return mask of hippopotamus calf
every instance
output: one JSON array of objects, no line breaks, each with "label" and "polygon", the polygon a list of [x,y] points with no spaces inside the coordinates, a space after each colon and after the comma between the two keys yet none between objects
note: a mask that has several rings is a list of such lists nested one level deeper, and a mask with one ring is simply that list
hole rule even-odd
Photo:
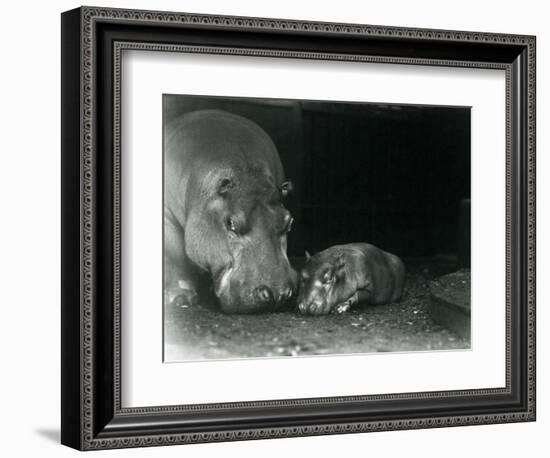
[{"label": "hippopotamus calf", "polygon": [[400,299],[403,289],[405,274],[405,268],[401,259],[370,244],[364,243],[353,243],[351,244],[333,246],[310,257],[306,252],[307,261],[301,272],[299,287],[299,294],[297,302],[299,311],[304,314],[321,315],[327,314],[334,310],[339,313],[347,311],[351,306],[361,302],[377,305],[396,301]]},{"label": "hippopotamus calf", "polygon": [[169,303],[200,302],[202,293],[213,292],[223,311],[233,313],[275,310],[290,302],[296,287],[296,275],[287,258],[287,233],[291,230],[292,218],[282,201],[292,186],[285,178],[282,165],[276,148],[268,134],[253,122],[240,116],[219,110],[202,110],[183,115],[165,126],[164,139],[164,275],[165,301]]}]

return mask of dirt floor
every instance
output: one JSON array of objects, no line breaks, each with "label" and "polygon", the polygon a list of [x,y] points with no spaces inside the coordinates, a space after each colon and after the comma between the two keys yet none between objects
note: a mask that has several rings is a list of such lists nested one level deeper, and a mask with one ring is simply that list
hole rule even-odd
[{"label": "dirt floor", "polygon": [[405,260],[408,271],[404,295],[400,302],[379,306],[360,305],[346,313],[317,317],[301,315],[291,309],[287,312],[252,315],[228,315],[198,306],[176,305],[167,307],[165,311],[165,361],[174,361],[255,357],[271,357],[402,351],[419,351],[461,349],[469,349],[470,343],[433,322],[429,314],[429,282],[441,275],[456,270],[456,265],[443,259]]}]

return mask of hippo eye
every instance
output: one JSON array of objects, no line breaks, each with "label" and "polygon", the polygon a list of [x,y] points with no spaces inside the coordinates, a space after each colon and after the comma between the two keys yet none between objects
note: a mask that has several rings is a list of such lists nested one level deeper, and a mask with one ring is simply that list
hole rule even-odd
[{"label": "hippo eye", "polygon": [[292,224],[294,220],[294,218],[290,217],[286,223],[286,225],[284,231],[286,233],[290,232],[291,230]]},{"label": "hippo eye", "polygon": [[220,196],[223,196],[228,193],[228,192],[232,185],[232,181],[228,178],[224,178],[218,183],[218,187],[217,191]]},{"label": "hippo eye", "polygon": [[235,222],[231,217],[227,217],[225,222],[227,230],[231,232],[236,233],[237,231],[237,227]]},{"label": "hippo eye", "polygon": [[293,189],[293,185],[291,181],[286,181],[288,182],[284,182],[280,187],[281,194],[284,199]]},{"label": "hippo eye", "polygon": [[332,272],[328,271],[323,275],[323,280],[322,278],[323,284],[329,284],[332,280],[333,277]]}]

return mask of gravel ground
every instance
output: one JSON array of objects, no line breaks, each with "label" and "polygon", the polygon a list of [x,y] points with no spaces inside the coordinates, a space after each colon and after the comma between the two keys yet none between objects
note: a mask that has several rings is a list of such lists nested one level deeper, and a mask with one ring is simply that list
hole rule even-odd
[{"label": "gravel ground", "polygon": [[441,260],[404,260],[408,270],[404,295],[400,302],[379,306],[360,305],[346,313],[317,317],[303,316],[292,310],[286,312],[252,315],[226,315],[216,311],[198,306],[169,306],[165,311],[165,361],[259,357],[273,357],[377,352],[445,350],[469,348],[470,343],[432,321],[428,311],[429,283],[440,275],[453,271],[457,267]]}]

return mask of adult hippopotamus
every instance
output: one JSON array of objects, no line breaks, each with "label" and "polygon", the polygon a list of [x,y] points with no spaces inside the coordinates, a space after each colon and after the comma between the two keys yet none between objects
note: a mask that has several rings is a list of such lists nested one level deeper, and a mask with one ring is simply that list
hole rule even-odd
[{"label": "adult hippopotamus", "polygon": [[403,262],[395,255],[384,251],[369,243],[352,243],[344,245],[336,245],[318,253],[311,257],[306,253],[307,261],[302,270],[300,276],[299,296],[297,302],[299,311],[304,314],[319,315],[324,315],[334,311],[340,313],[347,311],[351,306],[361,302],[376,305],[398,301],[402,295],[405,276],[405,268]]},{"label": "adult hippopotamus", "polygon": [[291,230],[292,216],[283,204],[283,199],[291,188],[291,183],[285,180],[283,167],[274,143],[265,131],[253,122],[243,117],[220,110],[203,110],[185,114],[166,125],[164,135],[164,275],[165,301],[188,300],[213,292],[222,310],[229,313],[244,313],[279,309],[290,301],[295,291],[297,277],[287,258],[287,233]]}]

